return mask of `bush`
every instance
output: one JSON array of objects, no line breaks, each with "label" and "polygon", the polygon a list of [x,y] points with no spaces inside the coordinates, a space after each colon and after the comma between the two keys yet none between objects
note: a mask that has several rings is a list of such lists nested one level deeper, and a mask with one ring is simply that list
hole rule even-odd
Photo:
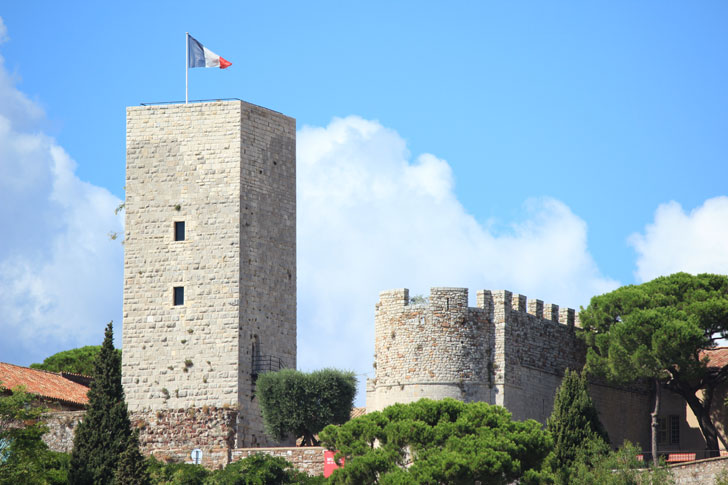
[{"label": "bush", "polygon": [[200,465],[173,463],[168,464],[155,459],[154,457],[147,458],[147,465],[150,475],[152,483],[156,485],[202,485],[207,477],[211,475],[210,471]]},{"label": "bush", "polygon": [[265,454],[256,454],[239,461],[230,464],[222,470],[215,472],[205,481],[204,485],[305,485],[313,485],[326,483],[323,477],[312,477],[294,469],[288,461],[280,457],[275,457]]}]

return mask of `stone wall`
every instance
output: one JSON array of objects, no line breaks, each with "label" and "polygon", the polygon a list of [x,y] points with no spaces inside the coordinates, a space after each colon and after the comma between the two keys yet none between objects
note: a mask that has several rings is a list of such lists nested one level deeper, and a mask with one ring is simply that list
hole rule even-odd
[{"label": "stone wall", "polygon": [[717,476],[724,470],[728,470],[728,457],[706,459],[682,464],[673,465],[669,467],[675,481],[675,485],[710,485],[714,484]]},{"label": "stone wall", "polygon": [[[130,411],[136,412],[225,406],[239,410],[235,441],[237,446],[268,444],[254,393],[253,359],[264,356],[293,369],[296,365],[295,168],[295,120],[275,112],[239,101],[132,107],[127,109],[127,159],[123,337],[123,382]],[[175,241],[174,222],[185,222],[185,240]],[[184,304],[175,306],[172,293],[175,287],[184,287]]]},{"label": "stone wall", "polygon": [[325,448],[321,447],[278,447],[274,448],[252,448],[232,450],[231,457],[231,463],[255,454],[267,454],[273,456],[281,457],[292,463],[295,468],[310,475],[323,475],[324,469],[324,454]]},{"label": "stone wall", "polygon": [[[505,406],[517,420],[534,419],[544,423],[552,411],[554,396],[566,369],[582,370],[585,358],[585,347],[577,335],[579,324],[575,311],[504,290],[495,291],[483,290],[477,292],[476,307],[468,308],[468,290],[463,288],[432,288],[427,304],[411,304],[406,288],[382,292],[375,311],[375,378],[367,381],[367,409],[378,410],[396,402],[411,402],[423,397],[437,399],[448,397],[469,401],[481,401]],[[639,443],[649,443],[649,394],[638,389],[620,389],[595,380],[591,385],[592,396],[614,444],[621,444],[624,439]]]},{"label": "stone wall", "polygon": [[75,430],[86,412],[84,411],[51,411],[44,415],[43,420],[50,430],[41,437],[51,450],[66,453],[70,453],[73,447],[73,441]]},{"label": "stone wall", "polygon": [[238,412],[234,409],[218,408],[210,408],[206,406],[201,408],[190,407],[186,409],[135,411],[130,413],[130,417],[133,427],[139,430],[140,445],[146,453],[159,452],[169,449],[187,448],[188,452],[195,448],[206,450],[234,448],[237,431]]}]

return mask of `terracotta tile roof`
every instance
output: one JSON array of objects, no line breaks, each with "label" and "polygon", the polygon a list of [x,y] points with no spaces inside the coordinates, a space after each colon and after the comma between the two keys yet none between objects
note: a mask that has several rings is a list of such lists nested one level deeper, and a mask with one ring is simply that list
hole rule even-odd
[{"label": "terracotta tile roof", "polygon": [[705,350],[700,352],[700,356],[701,360],[706,354],[709,358],[709,362],[708,366],[712,368],[720,368],[728,365],[728,347],[719,347],[709,350]]},{"label": "terracotta tile roof", "polygon": [[366,414],[366,407],[353,407],[351,411],[350,418],[353,419],[362,416]]},{"label": "terracotta tile roof", "polygon": [[0,362],[0,388],[11,389],[21,385],[25,387],[27,392],[44,398],[81,405],[86,405],[88,401],[87,393],[89,388],[64,377],[60,374],[18,366]]}]

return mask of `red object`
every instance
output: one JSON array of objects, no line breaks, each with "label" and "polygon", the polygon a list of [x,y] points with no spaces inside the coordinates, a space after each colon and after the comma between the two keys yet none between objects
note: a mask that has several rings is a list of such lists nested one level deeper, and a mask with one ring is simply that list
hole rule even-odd
[{"label": "red object", "polygon": [[231,66],[232,63],[228,61],[221,57],[219,57],[219,64],[221,69],[224,69],[230,66]]},{"label": "red object", "polygon": [[23,367],[0,362],[0,392],[4,389],[12,389],[18,386],[24,386],[26,392],[45,398],[80,405],[88,404],[87,392],[89,388],[63,377],[61,374]]},{"label": "red object", "polygon": [[337,464],[334,458],[336,453],[336,452],[328,450],[324,450],[324,477],[327,478],[337,469],[344,466],[345,460],[343,457],[340,459],[341,465]]},{"label": "red object", "polygon": [[666,462],[669,463],[675,463],[679,462],[692,461],[696,460],[696,453],[669,453]]}]

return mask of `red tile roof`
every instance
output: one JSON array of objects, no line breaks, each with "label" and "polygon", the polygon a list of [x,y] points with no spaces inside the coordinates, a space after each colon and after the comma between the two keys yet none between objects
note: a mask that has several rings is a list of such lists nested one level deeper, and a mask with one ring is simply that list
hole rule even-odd
[{"label": "red tile roof", "polygon": [[728,347],[716,347],[718,348],[707,350],[700,351],[700,357],[701,361],[706,355],[709,357],[709,361],[708,366],[712,368],[721,368],[728,365]]},{"label": "red tile roof", "polygon": [[45,371],[27,368],[5,363],[0,363],[0,388],[11,389],[21,385],[26,388],[26,392],[45,398],[81,405],[86,405],[88,401],[87,393],[88,387],[72,381],[59,374]]}]

